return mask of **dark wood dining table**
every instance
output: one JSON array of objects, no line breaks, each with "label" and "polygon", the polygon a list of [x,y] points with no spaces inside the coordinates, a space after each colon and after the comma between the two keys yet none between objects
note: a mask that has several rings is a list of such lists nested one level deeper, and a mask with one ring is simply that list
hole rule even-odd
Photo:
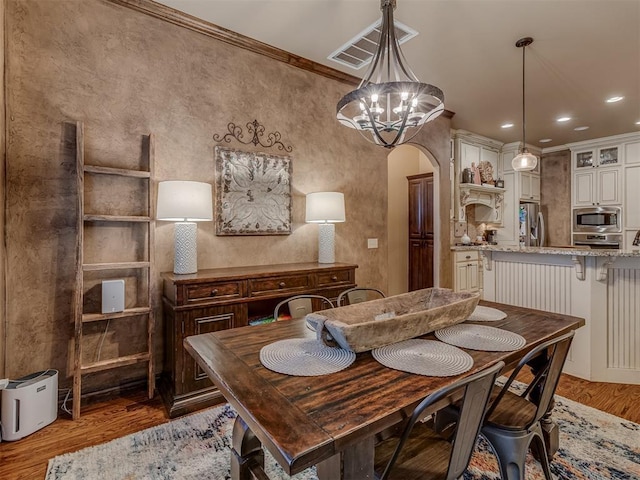
[{"label": "dark wood dining table", "polygon": [[[292,475],[316,464],[319,479],[341,479],[356,480],[373,479],[374,452],[376,435],[403,421],[423,398],[433,391],[502,360],[512,368],[530,350],[538,344],[576,329],[586,324],[582,318],[481,301],[481,305],[497,308],[508,314],[504,320],[481,323],[520,334],[526,339],[526,345],[519,350],[507,352],[491,352],[466,350],[474,359],[473,369],[459,376],[437,377],[417,375],[387,368],[376,361],[369,352],[359,353],[351,366],[334,374],[309,377],[284,375],[265,368],[260,362],[259,353],[263,346],[286,338],[314,338],[316,333],[306,327],[304,320],[281,321],[263,325],[238,328],[188,337],[183,344],[238,414],[232,436],[231,471],[233,480],[251,479],[250,470],[259,471],[264,461],[262,445],[268,450],[287,474]],[[433,408],[440,408],[453,400],[449,399]],[[422,338],[436,338],[431,333]]]}]

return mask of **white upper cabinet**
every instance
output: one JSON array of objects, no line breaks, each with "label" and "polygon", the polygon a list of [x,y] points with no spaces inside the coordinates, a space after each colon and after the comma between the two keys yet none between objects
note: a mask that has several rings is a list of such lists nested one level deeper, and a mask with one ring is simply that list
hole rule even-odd
[{"label": "white upper cabinet", "polygon": [[526,172],[519,172],[520,180],[520,199],[524,201],[535,202],[540,201],[540,177],[538,174]]},{"label": "white upper cabinet", "polygon": [[[494,183],[499,177],[499,154],[502,143],[464,130],[453,131],[454,153],[454,218],[459,221],[466,221],[466,209],[477,205],[482,207],[477,212],[476,220],[494,224],[500,224],[502,220],[502,212],[500,208],[501,196],[504,190],[494,187]],[[474,189],[472,184],[463,184],[462,172],[467,168],[471,169],[473,167],[479,168],[481,173],[481,184],[476,184]]]},{"label": "white upper cabinet", "polygon": [[608,167],[615,167],[621,165],[621,159],[619,155],[619,150],[618,146],[605,146],[607,147],[593,148],[575,151],[572,156],[574,170],[579,170],[591,168]]},{"label": "white upper cabinet", "polygon": [[601,169],[603,170],[580,171],[574,172],[573,185],[573,205],[577,207],[580,206],[592,206],[617,205],[622,203],[622,194],[621,173],[620,169]]},{"label": "white upper cabinet", "polygon": [[621,205],[624,199],[623,190],[623,145],[613,143],[610,138],[606,144],[602,140],[571,145],[572,151],[572,207]]}]

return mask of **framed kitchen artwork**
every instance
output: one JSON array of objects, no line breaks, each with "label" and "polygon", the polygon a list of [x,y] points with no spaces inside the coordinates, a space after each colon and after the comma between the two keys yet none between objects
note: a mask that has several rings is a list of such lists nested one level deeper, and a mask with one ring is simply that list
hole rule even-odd
[{"label": "framed kitchen artwork", "polygon": [[215,218],[217,235],[291,235],[291,187],[292,159],[288,156],[243,151],[216,146],[215,151],[216,175],[216,197]]}]

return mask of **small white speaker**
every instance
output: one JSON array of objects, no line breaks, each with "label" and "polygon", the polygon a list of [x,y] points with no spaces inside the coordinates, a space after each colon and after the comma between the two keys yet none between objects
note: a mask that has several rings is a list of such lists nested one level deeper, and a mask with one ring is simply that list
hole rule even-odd
[{"label": "small white speaker", "polygon": [[102,281],[102,313],[111,313],[124,311],[124,288],[125,282],[121,279],[117,280],[110,280]]}]

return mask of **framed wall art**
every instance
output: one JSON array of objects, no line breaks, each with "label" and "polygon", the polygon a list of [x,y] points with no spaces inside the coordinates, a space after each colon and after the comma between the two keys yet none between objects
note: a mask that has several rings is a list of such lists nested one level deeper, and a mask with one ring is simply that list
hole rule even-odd
[{"label": "framed wall art", "polygon": [[216,146],[215,151],[216,173],[216,235],[284,235],[291,234],[291,184],[292,162],[291,157],[263,153],[247,152]]}]

